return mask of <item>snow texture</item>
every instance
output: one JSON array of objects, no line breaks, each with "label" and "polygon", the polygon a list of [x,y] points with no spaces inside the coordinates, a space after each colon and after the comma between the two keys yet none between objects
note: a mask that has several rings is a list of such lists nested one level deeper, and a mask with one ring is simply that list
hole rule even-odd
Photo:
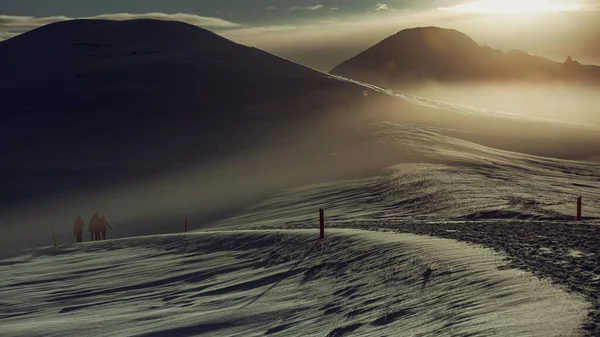
[{"label": "snow texture", "polygon": [[517,336],[552,336],[577,335],[588,305],[580,296],[567,294],[524,272],[498,269],[505,264],[503,256],[490,250],[445,239],[430,238],[408,234],[380,233],[355,230],[327,230],[327,238],[321,241],[314,230],[228,231],[142,237],[35,250],[26,255],[3,261],[0,265],[0,335],[13,336],[284,336],[456,336],[479,335]]},{"label": "snow texture", "polygon": [[[3,189],[0,198],[1,253],[15,256],[0,261],[0,335],[5,336],[173,336],[259,336],[358,336],[579,335],[584,328],[593,335],[599,323],[597,225],[600,214],[599,177],[600,131],[599,127],[434,101],[309,69],[261,51],[233,43],[207,31],[180,23],[141,20],[121,22],[77,20],[47,26],[0,43],[0,117],[0,177]],[[99,211],[107,214],[115,230],[109,232],[110,241],[71,246],[73,218]],[[407,231],[484,244],[508,253],[510,264],[499,253],[458,242],[399,234],[328,229],[332,226]],[[325,208],[328,227],[326,241],[317,241],[316,230],[284,230],[280,227],[314,227],[318,208]],[[143,237],[138,235],[181,232],[186,216],[191,228],[236,229],[229,231]],[[583,196],[585,224],[573,226],[576,197]],[[50,225],[55,225],[59,248],[51,247]],[[572,289],[571,295],[549,283],[556,280]],[[581,296],[595,305],[591,324],[585,324],[590,305]],[[531,271],[544,279],[509,268],[516,266]],[[36,249],[22,253],[29,240]]]}]

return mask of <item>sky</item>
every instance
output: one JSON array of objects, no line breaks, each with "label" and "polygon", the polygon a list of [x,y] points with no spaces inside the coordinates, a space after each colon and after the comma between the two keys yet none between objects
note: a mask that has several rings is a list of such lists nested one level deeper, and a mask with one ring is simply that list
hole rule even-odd
[{"label": "sky", "polygon": [[320,70],[328,71],[339,63],[402,29],[418,26],[437,26],[457,29],[474,38],[477,43],[503,50],[520,49],[562,62],[569,55],[584,63],[600,64],[600,0],[336,0],[101,0],[0,0],[0,40],[11,38],[23,32],[52,22],[77,18],[129,19],[146,18],[181,20],[213,31],[237,42],[257,47]]}]

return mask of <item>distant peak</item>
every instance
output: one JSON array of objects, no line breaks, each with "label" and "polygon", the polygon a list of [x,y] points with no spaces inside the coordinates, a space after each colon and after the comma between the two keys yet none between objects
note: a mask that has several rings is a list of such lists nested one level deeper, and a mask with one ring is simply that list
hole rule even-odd
[{"label": "distant peak", "polygon": [[460,32],[454,29],[443,28],[435,26],[427,26],[423,27],[415,27],[402,30],[398,33],[409,32],[424,32],[428,31],[435,32],[453,32],[460,33]]},{"label": "distant peak", "polygon": [[565,61],[564,63],[569,64],[574,64],[579,62],[573,60],[572,56],[569,55]]},{"label": "distant peak", "polygon": [[511,49],[507,54],[507,55],[518,56],[530,56],[532,55],[524,51],[516,49]]},{"label": "distant peak", "polygon": [[452,44],[477,45],[469,36],[457,30],[432,26],[426,27],[418,27],[406,29],[400,31],[387,39],[394,41],[407,41],[411,43],[434,43],[448,45]]},{"label": "distant peak", "polygon": [[563,64],[565,65],[572,66],[578,66],[581,64],[577,61],[573,60],[572,56],[569,55]]},{"label": "distant peak", "polygon": [[433,26],[429,26],[427,27],[418,27],[405,29],[400,31],[394,35],[399,37],[404,36],[413,36],[417,35],[424,36],[452,36],[469,37],[461,32],[454,29],[450,29]]},{"label": "distant peak", "polygon": [[22,43],[39,45],[42,41],[66,42],[72,44],[80,44],[84,43],[104,45],[139,46],[163,46],[167,45],[183,47],[187,43],[220,43],[228,40],[210,31],[197,26],[179,21],[160,20],[154,19],[112,20],[76,19],[52,23],[27,32],[8,40],[12,43]]}]

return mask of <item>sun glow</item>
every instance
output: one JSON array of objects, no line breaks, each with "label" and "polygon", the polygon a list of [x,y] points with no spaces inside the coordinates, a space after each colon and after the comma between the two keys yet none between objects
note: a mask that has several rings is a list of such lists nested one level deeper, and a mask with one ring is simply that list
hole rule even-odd
[{"label": "sun glow", "polygon": [[581,5],[572,1],[535,0],[480,0],[478,1],[470,2],[457,5],[450,7],[443,7],[438,9],[462,12],[487,13],[530,13],[553,12],[573,11],[581,9]]}]

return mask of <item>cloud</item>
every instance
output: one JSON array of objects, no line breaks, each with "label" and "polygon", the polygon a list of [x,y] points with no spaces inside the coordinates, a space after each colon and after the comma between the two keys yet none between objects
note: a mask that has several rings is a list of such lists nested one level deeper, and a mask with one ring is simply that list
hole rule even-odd
[{"label": "cloud", "polygon": [[215,28],[226,28],[239,27],[239,24],[222,19],[213,17],[206,17],[193,14],[179,13],[174,14],[158,13],[135,14],[123,13],[116,14],[104,14],[93,17],[88,17],[91,19],[125,20],[140,19],[148,19],[169,20],[185,22],[197,26]]},{"label": "cloud", "polygon": [[75,19],[98,19],[115,20],[152,19],[180,21],[206,28],[233,28],[242,26],[239,24],[218,18],[198,16],[194,14],[178,13],[173,14],[161,13],[129,14],[131,13],[115,13],[113,14],[104,14],[91,17],[84,17],[74,18],[63,16],[37,17],[25,16],[16,16],[0,15],[0,41],[6,39],[10,38],[33,29],[52,23],[57,22]]},{"label": "cloud", "polygon": [[[288,8],[287,9],[288,12],[297,11],[315,11],[324,8],[324,6],[319,4],[319,5],[306,6],[302,6],[294,5]],[[283,10],[279,8],[274,6],[269,6],[265,8],[267,12],[274,12],[281,11]],[[330,11],[334,11],[338,9],[339,9],[339,7],[335,7],[330,9]]]},{"label": "cloud", "polygon": [[337,12],[340,8],[338,7],[333,7],[329,9],[328,13],[333,13]]},{"label": "cloud", "polygon": [[318,4],[320,5],[308,6],[299,6],[295,5],[291,7],[288,8],[288,11],[296,11],[300,10],[307,11],[315,11],[323,8],[325,6]]},{"label": "cloud", "polygon": [[392,8],[390,5],[382,3],[377,3],[374,9],[376,11],[396,11],[396,9]]}]

